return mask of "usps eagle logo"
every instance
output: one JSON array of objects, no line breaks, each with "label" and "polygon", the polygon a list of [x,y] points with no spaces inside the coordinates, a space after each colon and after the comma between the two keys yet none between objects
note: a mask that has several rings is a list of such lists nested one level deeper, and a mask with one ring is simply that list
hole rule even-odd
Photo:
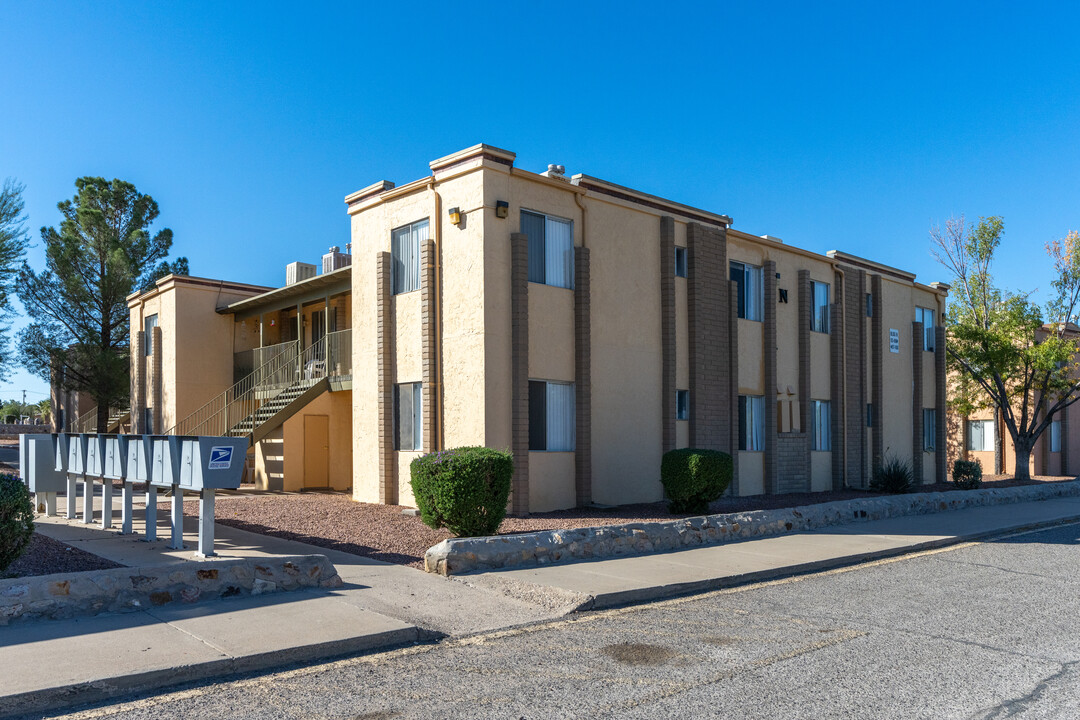
[{"label": "usps eagle logo", "polygon": [[208,468],[211,470],[229,469],[232,460],[233,448],[229,446],[215,446],[211,448]]}]

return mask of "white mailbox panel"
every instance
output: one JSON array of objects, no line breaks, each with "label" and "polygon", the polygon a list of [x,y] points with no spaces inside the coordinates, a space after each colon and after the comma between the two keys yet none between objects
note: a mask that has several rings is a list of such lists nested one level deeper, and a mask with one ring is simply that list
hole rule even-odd
[{"label": "white mailbox panel", "polygon": [[104,435],[104,473],[105,478],[120,480],[125,479],[125,472],[127,460],[127,436],[111,435]]},{"label": "white mailbox panel", "polygon": [[151,484],[160,487],[167,487],[179,484],[180,444],[178,436],[162,436],[152,436],[153,451],[151,469]]},{"label": "white mailbox panel", "polygon": [[43,493],[66,491],[67,483],[66,473],[55,470],[55,453],[53,449],[52,439],[51,435],[22,435],[26,440],[24,450],[21,443],[20,449],[24,451],[20,454],[25,461],[21,466],[21,475],[32,493]]},{"label": "white mailbox panel", "polygon": [[100,477],[104,475],[105,449],[105,440],[102,435],[94,434],[86,434],[87,440],[86,474],[95,477]]},{"label": "white mailbox panel", "polygon": [[125,481],[130,482],[149,482],[153,453],[153,445],[152,436],[144,435],[128,435],[123,436],[126,441],[126,451],[127,457],[125,465]]},{"label": "white mailbox panel", "polygon": [[87,452],[88,446],[88,439],[86,435],[72,434],[68,434],[68,461],[66,467],[66,471],[71,474],[78,475],[82,475],[86,473]]}]

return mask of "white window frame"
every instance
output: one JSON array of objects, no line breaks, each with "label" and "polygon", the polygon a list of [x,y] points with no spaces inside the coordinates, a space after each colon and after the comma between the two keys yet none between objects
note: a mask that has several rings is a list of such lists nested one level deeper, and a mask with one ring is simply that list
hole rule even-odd
[{"label": "white window frame", "polygon": [[[831,296],[831,286],[827,283],[811,280],[810,285],[810,301],[811,305],[809,322],[811,331],[829,334],[831,330],[830,310]],[[820,302],[824,298],[824,305]]]},{"label": "white window frame", "polygon": [[923,437],[924,451],[929,452],[936,452],[936,431],[937,415],[936,408],[923,408]]},{"label": "white window frame", "polygon": [[739,451],[761,452],[765,450],[765,396],[754,396],[738,395],[740,424],[739,431]]},{"label": "white window frame", "polygon": [[923,323],[924,343],[924,351],[934,351],[936,346],[935,337],[936,337],[934,321],[935,317],[935,310],[931,308],[925,308],[920,306],[916,306],[915,311],[915,321]]},{"label": "white window frame", "polygon": [[689,420],[690,409],[689,404],[689,390],[683,389],[676,389],[676,420]]},{"label": "white window frame", "polygon": [[392,260],[391,281],[391,291],[394,295],[417,291],[421,286],[420,257],[422,243],[429,238],[429,220],[425,218],[391,230],[391,256]]},{"label": "white window frame", "polygon": [[521,232],[529,234],[526,229],[525,217],[543,218],[543,237],[534,237],[537,233],[533,233],[528,239],[529,246],[528,281],[534,283],[574,290],[575,247],[574,242],[574,228],[572,220],[524,208],[521,211]]},{"label": "white window frame", "polygon": [[[529,431],[529,452],[574,452],[576,444],[576,403],[574,383],[566,382],[530,379]],[[543,384],[543,418],[538,417],[539,409],[533,400]],[[543,447],[537,446],[538,432],[541,427],[534,425],[543,420]],[[561,415],[550,411],[554,407],[561,409]]]},{"label": "white window frame", "polygon": [[[968,419],[968,433],[967,450],[975,452],[990,452],[994,451],[995,423],[994,419],[979,419],[981,420]],[[977,436],[982,440],[981,447],[976,447],[974,442]],[[975,427],[979,427],[979,431],[975,432]]]},{"label": "white window frame", "polygon": [[810,419],[811,429],[811,450],[823,452],[831,451],[831,411],[830,402],[825,400],[811,400],[811,414]]},{"label": "white window frame", "polygon": [[158,314],[155,313],[144,317],[144,351],[145,356],[152,356],[153,352],[153,335],[152,330],[158,326]]},{"label": "white window frame", "polygon": [[[761,267],[738,261],[729,261],[729,277],[738,284],[739,292],[739,300],[743,306],[743,310],[741,314],[737,311],[738,318],[747,320],[760,322],[762,319],[764,299],[763,280],[763,271]],[[741,274],[741,278],[735,277]]]},{"label": "white window frame", "polygon": [[1050,445],[1049,452],[1055,453],[1057,452],[1061,452],[1061,444],[1062,440],[1061,433],[1061,422],[1059,418],[1051,421],[1049,429],[1049,441]]}]

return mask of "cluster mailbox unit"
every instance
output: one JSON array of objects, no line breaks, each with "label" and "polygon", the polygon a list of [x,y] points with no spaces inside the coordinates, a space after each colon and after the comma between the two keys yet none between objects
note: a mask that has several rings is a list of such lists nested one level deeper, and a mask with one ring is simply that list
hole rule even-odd
[{"label": "cluster mailbox unit", "polygon": [[50,436],[23,436],[20,440],[20,472],[31,491],[44,496],[48,514],[56,514],[56,492],[67,489],[67,519],[74,519],[78,480],[83,482],[83,523],[93,522],[94,478],[100,478],[103,485],[102,528],[112,527],[112,481],[123,482],[121,533],[132,533],[134,482],[147,483],[146,540],[151,541],[157,537],[157,488],[172,490],[170,548],[183,548],[183,491],[199,492],[198,554],[205,557],[214,556],[214,502],[216,489],[239,489],[248,445],[248,438],[160,435],[56,434]]}]

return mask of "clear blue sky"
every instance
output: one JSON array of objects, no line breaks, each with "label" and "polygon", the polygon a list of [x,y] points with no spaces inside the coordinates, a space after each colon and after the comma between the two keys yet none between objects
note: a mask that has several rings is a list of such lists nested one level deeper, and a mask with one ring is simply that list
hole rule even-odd
[{"label": "clear blue sky", "polygon": [[[189,256],[193,275],[281,285],[287,262],[314,261],[331,245],[349,241],[343,196],[379,179],[408,182],[428,174],[427,161],[482,141],[516,151],[518,166],[539,171],[549,162],[733,217],[737,228],[821,252],[837,248],[916,272],[924,282],[949,279],[929,256],[928,229],[954,215],[1004,215],[1007,229],[997,268],[1005,286],[1028,289],[1050,284],[1043,244],[1080,227],[1080,4],[996,3],[700,3],[467,3],[15,2],[0,0],[0,176],[23,181],[30,229],[58,224],[57,201],[73,196],[76,176],[97,175],[131,181],[160,204],[159,225],[175,232],[174,254]],[[0,389],[4,399],[26,387],[33,401],[44,396],[45,384],[20,373]],[[29,257],[40,266],[39,247]]]}]

